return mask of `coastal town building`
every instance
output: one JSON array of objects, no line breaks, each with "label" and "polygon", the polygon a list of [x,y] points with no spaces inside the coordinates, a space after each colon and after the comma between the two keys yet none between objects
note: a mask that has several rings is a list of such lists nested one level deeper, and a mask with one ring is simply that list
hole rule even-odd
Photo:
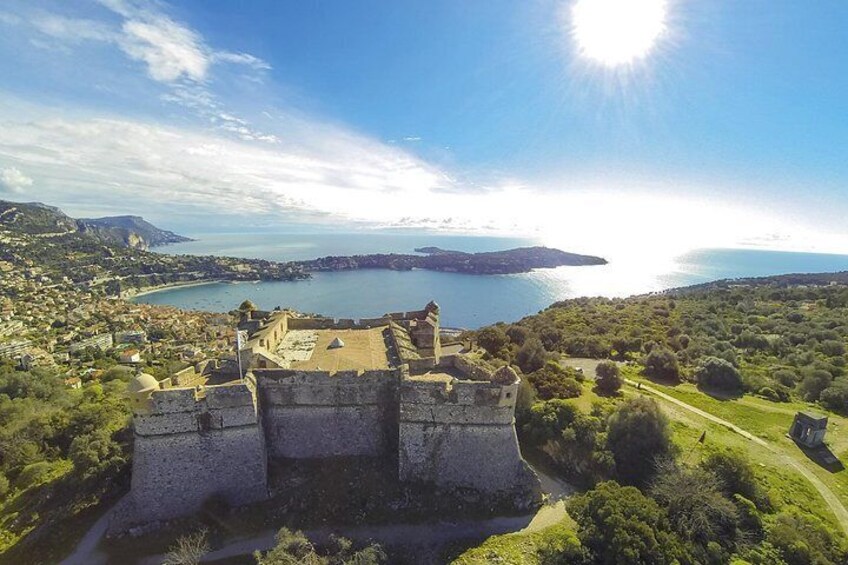
[{"label": "coastal town building", "polygon": [[539,480],[520,455],[514,424],[514,410],[520,379],[510,367],[495,369],[467,354],[442,355],[438,305],[432,302],[420,311],[390,313],[374,319],[307,318],[284,310],[243,312],[239,327],[249,335],[238,355],[238,365],[207,362],[161,382],[142,372],[129,384],[135,435],[131,492],[115,515],[110,530],[115,533],[133,526],[174,518],[197,512],[207,500],[218,498],[235,507],[268,499],[270,462],[354,457],[394,462],[398,483],[422,485],[447,492],[474,493],[485,501],[522,509],[540,502]]}]

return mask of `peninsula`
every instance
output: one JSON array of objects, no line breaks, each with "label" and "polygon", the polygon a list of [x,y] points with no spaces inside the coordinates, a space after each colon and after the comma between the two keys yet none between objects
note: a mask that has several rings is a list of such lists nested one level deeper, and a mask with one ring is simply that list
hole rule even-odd
[{"label": "peninsula", "polygon": [[[478,275],[492,275],[525,273],[534,269],[607,264],[606,260],[600,257],[581,255],[544,247],[527,247],[495,252],[470,253],[430,247],[416,249],[417,254],[375,254],[325,257],[311,260],[283,262],[244,258],[178,254],[152,253],[147,248],[191,240],[173,232],[162,230],[136,216],[123,216],[95,219],[73,219],[57,208],[43,204],[0,201],[0,266],[5,272],[22,269],[42,282],[55,288],[73,287],[90,289],[105,295],[126,297],[143,291],[213,281],[290,281],[308,279],[312,273],[366,269],[381,269],[403,271],[417,269]],[[15,293],[23,289],[13,285]]]},{"label": "peninsula", "polygon": [[437,247],[427,247],[414,249],[420,255],[404,254],[377,254],[346,256],[332,256],[310,261],[304,261],[297,263],[308,271],[331,271],[365,269],[380,269],[403,270],[422,269],[446,272],[489,275],[494,274],[511,274],[528,272],[540,268],[553,268],[563,266],[586,266],[607,264],[606,260],[600,257],[580,255],[546,247],[537,246],[518,248],[502,251],[474,253],[443,250]]}]

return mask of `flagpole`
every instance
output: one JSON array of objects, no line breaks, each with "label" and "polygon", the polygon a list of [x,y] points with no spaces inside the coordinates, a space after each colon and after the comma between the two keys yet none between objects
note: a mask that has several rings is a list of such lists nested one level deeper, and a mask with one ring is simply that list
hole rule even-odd
[{"label": "flagpole", "polygon": [[238,366],[240,381],[243,382],[244,378],[241,355],[242,345],[242,335],[239,329],[236,327],[236,349]]}]

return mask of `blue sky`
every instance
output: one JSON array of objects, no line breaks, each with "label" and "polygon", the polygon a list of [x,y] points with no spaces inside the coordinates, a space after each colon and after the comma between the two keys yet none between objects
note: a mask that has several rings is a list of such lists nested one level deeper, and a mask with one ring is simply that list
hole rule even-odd
[{"label": "blue sky", "polygon": [[271,0],[230,2],[116,0],[48,2],[10,0],[0,10],[0,197],[49,201],[80,215],[135,212],[179,229],[244,226],[246,216],[260,228],[331,226],[351,228],[391,227],[532,235],[583,249],[628,240],[641,247],[673,239],[681,246],[746,245],[848,252],[843,218],[848,214],[848,33],[848,4],[841,2],[667,0],[664,30],[651,50],[631,64],[609,68],[583,56],[573,36],[574,0],[291,3]]}]

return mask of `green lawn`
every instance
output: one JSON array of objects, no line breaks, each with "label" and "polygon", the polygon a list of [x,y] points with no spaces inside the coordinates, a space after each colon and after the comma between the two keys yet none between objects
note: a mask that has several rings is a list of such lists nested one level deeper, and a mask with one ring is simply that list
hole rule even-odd
[{"label": "green lawn", "polygon": [[546,550],[554,550],[559,553],[578,546],[575,530],[576,524],[569,518],[559,523],[542,530],[531,533],[525,533],[519,532],[494,536],[489,538],[479,546],[468,550],[452,561],[452,565],[487,565],[493,563],[508,565],[539,565]]},{"label": "green lawn", "polygon": [[[844,505],[848,505],[848,469],[832,473],[809,459],[786,434],[797,411],[802,410],[824,411],[819,407],[803,402],[776,403],[748,395],[736,398],[724,399],[712,396],[698,390],[694,385],[686,383],[673,386],[659,384],[629,373],[628,378],[642,382],[688,404],[733,423],[741,428],[770,442],[810,470],[836,494]],[[825,503],[809,482],[796,472],[774,461],[774,454],[720,425],[712,423],[690,412],[658,399],[675,422],[675,438],[684,450],[691,450],[700,435],[699,430],[707,430],[707,445],[722,447],[727,446],[746,452],[759,468],[762,479],[768,483],[773,495],[783,502],[793,504],[817,515],[836,525],[834,519]],[[835,455],[843,461],[848,461],[848,419],[828,412],[829,420],[826,442]],[[695,453],[703,448],[696,447]]]}]

